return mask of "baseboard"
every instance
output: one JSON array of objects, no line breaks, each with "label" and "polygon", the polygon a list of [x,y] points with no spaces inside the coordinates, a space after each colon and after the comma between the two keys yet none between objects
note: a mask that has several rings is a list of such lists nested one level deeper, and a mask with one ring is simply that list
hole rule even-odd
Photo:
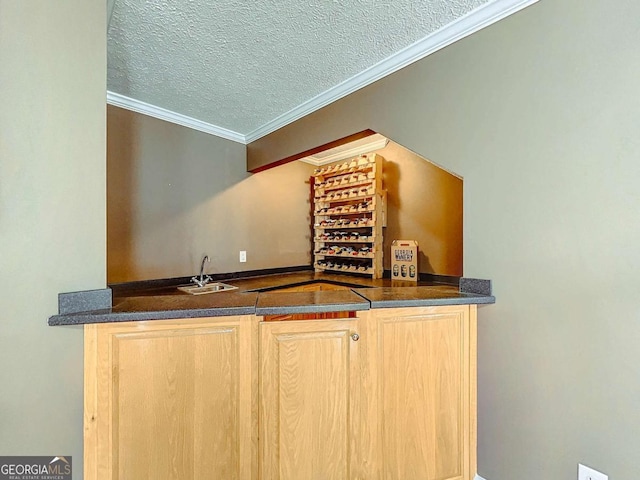
[{"label": "baseboard", "polygon": [[474,480],[487,480],[482,477],[476,474],[474,478]]}]

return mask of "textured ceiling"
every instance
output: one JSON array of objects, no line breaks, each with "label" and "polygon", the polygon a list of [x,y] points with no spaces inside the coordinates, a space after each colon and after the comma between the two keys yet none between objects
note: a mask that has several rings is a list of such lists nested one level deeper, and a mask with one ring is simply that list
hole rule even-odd
[{"label": "textured ceiling", "polygon": [[255,0],[248,2],[236,0],[201,1],[187,0],[115,0],[108,32],[108,89],[113,92],[243,134],[247,134],[314,97],[330,89],[489,1],[488,0]]}]

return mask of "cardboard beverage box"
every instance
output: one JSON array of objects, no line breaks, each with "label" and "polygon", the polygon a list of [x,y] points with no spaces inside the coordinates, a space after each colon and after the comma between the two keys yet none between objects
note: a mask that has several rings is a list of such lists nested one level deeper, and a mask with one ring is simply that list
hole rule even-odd
[{"label": "cardboard beverage box", "polygon": [[391,276],[392,280],[418,281],[418,245],[417,241],[411,240],[393,240],[391,247]]}]

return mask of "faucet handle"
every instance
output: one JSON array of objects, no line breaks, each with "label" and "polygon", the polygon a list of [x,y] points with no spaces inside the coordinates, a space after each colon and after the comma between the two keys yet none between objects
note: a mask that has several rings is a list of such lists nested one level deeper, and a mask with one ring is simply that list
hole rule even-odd
[{"label": "faucet handle", "polygon": [[206,285],[213,280],[212,279],[209,275],[207,275],[201,278],[197,276],[195,276],[191,278],[191,282],[199,286],[200,287],[202,287]]}]

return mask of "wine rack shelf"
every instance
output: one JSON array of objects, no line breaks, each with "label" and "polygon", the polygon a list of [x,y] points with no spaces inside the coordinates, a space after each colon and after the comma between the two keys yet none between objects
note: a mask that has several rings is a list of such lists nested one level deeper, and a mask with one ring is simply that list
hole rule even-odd
[{"label": "wine rack shelf", "polygon": [[337,271],[363,274],[381,279],[383,272],[383,228],[386,224],[386,193],[383,189],[382,180],[383,158],[376,154],[365,154],[340,164],[317,169],[312,177],[311,186],[313,198],[314,258],[314,267],[316,271]]}]

